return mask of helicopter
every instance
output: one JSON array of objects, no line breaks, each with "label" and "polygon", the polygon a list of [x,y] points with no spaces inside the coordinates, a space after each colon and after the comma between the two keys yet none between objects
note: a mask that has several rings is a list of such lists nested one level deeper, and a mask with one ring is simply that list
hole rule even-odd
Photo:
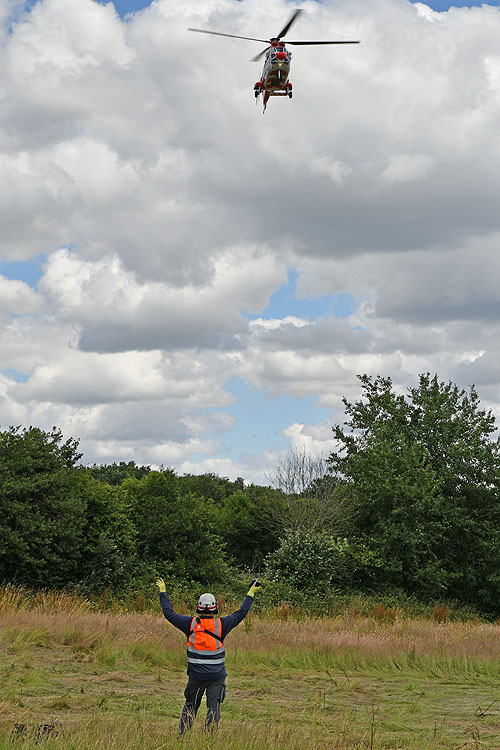
[{"label": "helicopter", "polygon": [[355,44],[359,45],[360,41],[283,41],[283,37],[287,34],[291,27],[303,10],[299,8],[293,14],[277,36],[267,40],[253,38],[213,31],[202,29],[189,28],[188,31],[260,42],[269,45],[252,59],[252,62],[257,61],[265,55],[265,60],[261,78],[254,86],[254,92],[256,100],[262,93],[263,97],[263,112],[266,111],[267,104],[271,96],[288,96],[291,100],[293,93],[293,87],[289,79],[289,73],[292,53],[286,48],[286,44],[293,45]]}]

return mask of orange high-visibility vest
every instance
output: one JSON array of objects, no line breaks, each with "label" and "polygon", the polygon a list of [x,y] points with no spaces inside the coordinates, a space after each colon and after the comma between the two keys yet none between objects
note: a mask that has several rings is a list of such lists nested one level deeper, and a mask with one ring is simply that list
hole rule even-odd
[{"label": "orange high-visibility vest", "polygon": [[221,639],[221,623],[219,618],[214,618],[202,619],[199,617],[193,617],[187,643],[187,653],[188,663],[194,667],[203,665],[203,671],[210,671],[210,667],[214,667],[214,671],[219,671],[225,660],[225,649]]}]

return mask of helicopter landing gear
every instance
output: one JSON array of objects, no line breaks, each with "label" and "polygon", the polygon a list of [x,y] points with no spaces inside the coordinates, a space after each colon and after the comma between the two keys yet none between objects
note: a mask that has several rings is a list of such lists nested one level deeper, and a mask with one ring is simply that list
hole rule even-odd
[{"label": "helicopter landing gear", "polygon": [[261,80],[254,85],[254,92],[255,98],[259,98],[258,97],[262,92],[262,85]]},{"label": "helicopter landing gear", "polygon": [[286,85],[286,92],[287,96],[291,99],[293,94],[292,87],[292,85],[289,81]]}]

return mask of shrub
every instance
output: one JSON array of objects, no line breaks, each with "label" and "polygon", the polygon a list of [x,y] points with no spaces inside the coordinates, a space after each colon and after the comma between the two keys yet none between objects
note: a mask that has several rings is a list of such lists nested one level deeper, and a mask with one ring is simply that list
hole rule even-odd
[{"label": "shrub", "polygon": [[345,539],[338,539],[326,534],[300,531],[290,531],[282,538],[280,547],[266,558],[266,575],[273,581],[283,581],[297,589],[312,592],[319,592],[333,588],[345,591],[375,582],[377,578],[377,572],[382,566],[382,561],[377,558],[376,554],[361,543],[353,543]]}]

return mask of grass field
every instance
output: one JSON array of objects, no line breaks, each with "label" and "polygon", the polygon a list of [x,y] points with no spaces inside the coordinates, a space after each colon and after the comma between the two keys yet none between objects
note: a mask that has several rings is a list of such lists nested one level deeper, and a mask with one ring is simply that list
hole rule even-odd
[{"label": "grass field", "polygon": [[[228,692],[218,732],[208,736],[203,731],[203,716],[198,717],[192,735],[179,741],[176,736],[185,683],[185,639],[158,614],[93,613],[85,602],[59,595],[24,608],[22,598],[0,596],[0,748],[147,748],[216,748],[242,750],[282,747],[313,750],[359,748],[426,750],[430,748],[487,748],[500,750],[500,626],[482,623],[441,623],[398,616],[387,622],[347,613],[341,618],[291,620],[278,611],[273,617],[250,617],[227,637]],[[36,729],[45,723],[55,728],[37,743]]]}]

